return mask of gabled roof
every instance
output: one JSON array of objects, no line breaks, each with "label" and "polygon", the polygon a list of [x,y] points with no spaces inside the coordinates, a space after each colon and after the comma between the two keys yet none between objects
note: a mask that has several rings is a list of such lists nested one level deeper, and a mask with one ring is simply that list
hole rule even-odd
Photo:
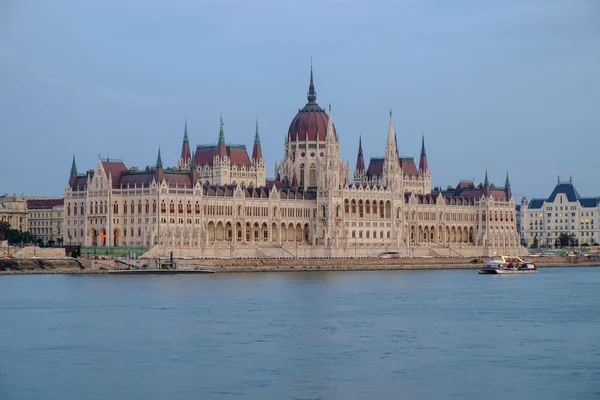
[{"label": "gabled roof", "polygon": [[415,162],[413,157],[400,157],[399,160],[400,166],[402,167],[404,175],[411,175],[409,176],[419,175]]},{"label": "gabled roof", "polygon": [[[251,164],[245,145],[227,145],[226,150],[227,154],[230,159],[230,165],[239,166],[249,167]],[[197,166],[213,166],[213,158],[217,151],[217,145],[198,145],[195,154],[195,161]]]},{"label": "gabled roof", "polygon": [[558,183],[555,187],[552,193],[547,201],[549,202],[553,202],[558,194],[565,194],[569,202],[574,202],[580,199],[581,197],[575,188],[572,183]]},{"label": "gabled roof", "polygon": [[372,157],[370,160],[368,168],[366,173],[367,177],[371,178],[374,177],[379,177],[383,174],[384,158],[382,157]]},{"label": "gabled roof", "polygon": [[117,161],[119,162],[111,161],[102,161],[102,166],[105,172],[107,177],[112,177],[112,182],[113,188],[118,188],[120,185],[121,174],[127,171],[127,167],[125,166],[123,162]]}]

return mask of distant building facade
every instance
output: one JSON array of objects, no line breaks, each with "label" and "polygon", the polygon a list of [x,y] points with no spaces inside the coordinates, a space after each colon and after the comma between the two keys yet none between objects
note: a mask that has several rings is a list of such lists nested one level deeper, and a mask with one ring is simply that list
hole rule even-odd
[{"label": "distant building facade", "polygon": [[217,145],[201,145],[191,152],[186,122],[181,154],[176,167],[164,168],[160,151],[155,165],[142,171],[128,167],[120,160],[99,160],[95,168],[84,174],[78,174],[74,158],[68,185],[64,194],[64,230],[71,243],[89,246],[152,246],[151,255],[162,256],[171,251],[178,256],[222,257],[233,256],[269,257],[354,256],[374,255],[382,251],[396,251],[405,256],[428,255],[485,255],[494,253],[521,254],[526,250],[520,246],[516,223],[515,206],[507,176],[505,187],[496,188],[485,179],[483,183],[465,182],[447,190],[433,190],[423,137],[418,167],[413,158],[400,157],[391,112],[383,157],[372,158],[366,167],[360,142],[352,180],[350,164],[340,158],[340,138],[334,126],[330,106],[328,113],[316,103],[316,93],[311,70],[307,102],[292,120],[285,139],[283,159],[275,164],[274,179],[267,179],[257,123],[251,157],[244,146],[226,145],[222,120]]},{"label": "distant building facade", "polygon": [[526,246],[553,247],[562,233],[573,234],[579,245],[587,244],[592,245],[600,241],[600,197],[583,197],[579,195],[571,179],[567,182],[561,182],[559,178],[555,187],[549,197],[545,199],[533,199],[528,202],[526,198],[522,199],[518,209],[520,224],[520,234]]},{"label": "distant building facade", "polygon": [[63,213],[64,209],[63,204],[64,200],[61,198],[29,198],[26,200],[28,216],[28,231],[38,238],[42,239],[44,244],[53,243],[56,245],[62,244],[64,240],[62,227],[63,221]]},{"label": "distant building facade", "polygon": [[12,195],[2,195],[0,198],[0,221],[9,223],[12,229],[16,229],[23,232],[27,231],[28,223],[27,221],[28,217],[26,198],[22,196]]}]

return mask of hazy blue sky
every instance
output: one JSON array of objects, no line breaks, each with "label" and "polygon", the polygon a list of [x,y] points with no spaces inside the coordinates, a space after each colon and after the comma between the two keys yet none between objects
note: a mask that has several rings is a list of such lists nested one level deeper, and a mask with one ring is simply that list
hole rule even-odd
[{"label": "hazy blue sky", "polygon": [[222,111],[227,141],[252,146],[255,118],[259,118],[261,138],[270,178],[275,160],[282,158],[284,137],[297,109],[305,105],[311,55],[313,59],[318,103],[324,108],[331,102],[343,156],[354,168],[359,134],[363,133],[365,157],[384,155],[389,109],[393,110],[400,151],[403,156],[419,156],[421,133],[425,134],[428,157],[434,185],[454,185],[463,178],[482,180],[486,168],[492,181],[501,186],[508,171],[515,196],[540,197],[549,195],[559,174],[566,181],[571,173],[581,195],[600,196],[600,0],[525,0],[285,1],[162,1],[0,0],[0,192],[48,196],[61,195],[67,182],[73,153],[80,172],[95,167],[99,155],[123,159],[128,167],[154,164],[159,145],[166,165],[175,165],[180,152],[184,121],[187,116],[191,144],[216,142]]}]

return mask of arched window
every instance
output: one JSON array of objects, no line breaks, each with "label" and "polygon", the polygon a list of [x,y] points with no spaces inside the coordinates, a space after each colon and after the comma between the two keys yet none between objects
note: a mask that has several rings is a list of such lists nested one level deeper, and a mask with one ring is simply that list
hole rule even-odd
[{"label": "arched window", "polygon": [[153,201],[152,209],[152,213],[156,213],[156,200]]},{"label": "arched window", "polygon": [[178,213],[183,213],[183,203],[182,205],[181,200],[178,204]]},{"label": "arched window", "polygon": [[322,207],[322,217],[325,218],[326,218],[326,208],[324,204]]},{"label": "arched window", "polygon": [[118,214],[119,210],[118,212],[118,204],[115,200],[115,202],[113,206],[113,212],[115,215]]},{"label": "arched window", "polygon": [[95,206],[94,208],[95,214],[98,214],[98,202],[95,202]]},{"label": "arched window", "polygon": [[149,212],[149,203],[150,202],[146,201],[145,206],[145,213],[148,214]]},{"label": "arched window", "polygon": [[138,214],[142,214],[142,204],[140,199],[138,202]]},{"label": "arched window", "polygon": [[69,215],[70,217],[71,213],[71,205],[72,204],[68,203],[67,210],[67,215]]},{"label": "arched window", "polygon": [[125,200],[123,207],[124,215],[126,215],[128,210],[127,203]]},{"label": "arched window", "polygon": [[[131,201],[130,208],[130,213],[133,214],[135,213],[135,208],[134,203],[135,202]],[[132,235],[133,237],[133,234]]]},{"label": "arched window", "polygon": [[84,203],[82,202],[80,206],[81,215],[84,215],[85,214],[84,209]]},{"label": "arched window", "polygon": [[314,164],[311,164],[310,168],[309,169],[309,186],[316,186],[317,184],[316,172],[316,168]]},{"label": "arched window", "polygon": [[172,200],[170,203],[169,212],[172,214],[176,213],[175,212],[175,206]]},{"label": "arched window", "polygon": [[300,186],[304,186],[305,180],[305,168],[304,164],[301,164],[300,171]]},{"label": "arched window", "polygon": [[77,203],[74,203],[73,208],[73,215],[77,215]]}]

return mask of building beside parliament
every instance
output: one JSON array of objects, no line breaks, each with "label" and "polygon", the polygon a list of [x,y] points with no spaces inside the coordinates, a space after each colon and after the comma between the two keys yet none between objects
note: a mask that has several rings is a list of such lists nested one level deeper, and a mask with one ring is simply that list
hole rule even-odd
[{"label": "building beside parliament", "polygon": [[526,198],[522,198],[518,211],[520,222],[520,232],[524,243],[530,247],[554,247],[562,234],[572,235],[579,245],[594,245],[600,241],[600,197],[582,197],[576,189],[571,178],[567,181],[561,181],[559,177],[556,185],[548,198],[534,198],[528,202]]},{"label": "building beside parliament", "polygon": [[176,167],[165,168],[160,150],[155,165],[144,170],[129,168],[120,160],[100,159],[93,170],[79,175],[74,157],[69,181],[64,194],[64,242],[89,246],[141,246],[151,248],[147,256],[166,256],[171,250],[177,256],[220,257],[290,257],[371,256],[383,251],[396,251],[405,256],[480,256],[494,253],[517,255],[526,251],[520,244],[516,223],[515,205],[507,175],[504,187],[496,188],[485,178],[484,183],[461,182],[454,188],[432,190],[430,173],[423,137],[418,166],[414,158],[400,157],[391,112],[383,155],[365,162],[360,140],[355,169],[340,158],[340,137],[334,126],[330,106],[327,112],[318,105],[311,69],[307,103],[291,121],[284,144],[283,158],[275,164],[274,179],[267,179],[257,122],[251,156],[245,146],[226,144],[222,120],[217,145],[200,145],[191,150],[186,122],[181,153]]}]

